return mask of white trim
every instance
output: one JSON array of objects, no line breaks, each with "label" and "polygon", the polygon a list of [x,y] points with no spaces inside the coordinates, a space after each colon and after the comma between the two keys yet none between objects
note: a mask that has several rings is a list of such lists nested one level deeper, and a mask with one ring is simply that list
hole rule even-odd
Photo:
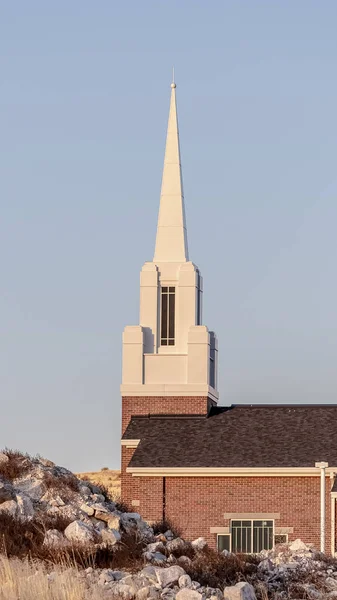
[{"label": "white trim", "polygon": [[123,446],[127,448],[137,448],[140,442],[140,440],[138,439],[122,439],[121,442],[121,446]]},{"label": "white trim", "polygon": [[331,496],[331,554],[333,558],[335,555],[335,519],[336,501],[336,497],[334,497],[332,493]]},{"label": "white trim", "polygon": [[[314,467],[308,467],[304,468],[300,467],[278,468],[241,468],[219,467],[158,467],[127,467],[126,472],[136,476],[156,477],[159,476],[182,477],[283,477],[306,477],[320,477],[320,473],[318,469]],[[327,473],[331,471],[336,471],[336,467],[326,469]]]},{"label": "white trim", "polygon": [[120,391],[122,396],[130,397],[134,396],[139,397],[150,397],[154,396],[165,397],[176,396],[180,397],[189,396],[193,396],[209,398],[217,402],[219,398],[218,392],[211,386],[204,384],[178,384],[122,384],[120,387]]},{"label": "white trim", "polygon": [[218,527],[210,527],[210,533],[225,534],[230,534],[230,530],[229,526],[223,527],[225,526],[220,526]]},{"label": "white trim", "polygon": [[235,520],[275,520],[280,519],[280,513],[256,513],[250,512],[252,513],[224,513],[224,519]]}]

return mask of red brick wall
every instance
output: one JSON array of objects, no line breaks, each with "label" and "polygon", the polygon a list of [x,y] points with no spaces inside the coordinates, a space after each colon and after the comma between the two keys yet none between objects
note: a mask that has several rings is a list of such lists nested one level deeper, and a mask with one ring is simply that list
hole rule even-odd
[{"label": "red brick wall", "polygon": [[[122,434],[123,434],[130,420],[131,416],[153,414],[197,414],[206,415],[210,407],[216,403],[206,397],[148,397],[122,397]],[[126,473],[126,469],[135,450],[122,447],[121,482],[121,494],[124,501],[131,505],[132,500],[139,500],[139,479],[134,477]]]},{"label": "red brick wall", "polygon": [[[218,527],[230,525],[224,518],[224,513],[256,512],[273,513],[280,513],[280,519],[275,520],[275,527],[294,527],[294,532],[288,536],[290,541],[299,538],[306,543],[313,543],[319,550],[320,544],[320,477],[314,477],[199,477],[166,477],[166,515],[177,527],[181,528],[184,538],[191,539],[201,536],[205,537],[211,546],[216,547],[216,534],[210,534],[210,527]],[[145,519],[154,521],[162,519],[162,478],[140,477],[139,492],[140,507],[137,509]],[[331,528],[330,523],[330,480],[327,476],[326,511],[326,551],[330,553]]]},{"label": "red brick wall", "polygon": [[216,403],[206,397],[172,397],[168,396],[160,397],[142,397],[122,397],[122,434],[123,434],[130,420],[131,416],[153,414],[207,414],[210,406]]}]

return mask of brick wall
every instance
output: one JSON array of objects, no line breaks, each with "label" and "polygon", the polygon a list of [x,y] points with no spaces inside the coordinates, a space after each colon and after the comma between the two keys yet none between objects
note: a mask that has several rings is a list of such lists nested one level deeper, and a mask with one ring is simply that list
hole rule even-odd
[{"label": "brick wall", "polygon": [[209,407],[216,403],[206,397],[173,397],[168,396],[160,397],[122,397],[122,434],[123,434],[130,420],[131,416],[153,414],[208,414]]},{"label": "brick wall", "polygon": [[[172,397],[168,396],[162,397],[122,397],[122,434],[123,434],[130,420],[131,416],[153,414],[197,414],[206,415],[211,406],[215,404],[212,400],[206,397]],[[135,478],[125,472],[134,452],[134,449],[128,449],[122,446],[121,459],[121,491],[122,499],[131,506],[132,500],[139,500],[139,478]]]},{"label": "brick wall", "polygon": [[[294,532],[289,534],[289,541],[300,538],[306,543],[313,543],[318,549],[320,545],[320,477],[314,477],[188,477],[166,477],[166,517],[180,529],[186,539],[194,539],[200,536],[204,536],[212,547],[216,547],[216,534],[210,534],[210,527],[221,527],[230,525],[224,518],[224,512],[245,513],[280,513],[280,519],[275,520],[275,527],[294,527]],[[138,509],[145,519],[154,521],[162,519],[162,496],[163,482],[162,478],[140,477],[139,490],[140,505]],[[330,553],[331,537],[330,512],[330,480],[327,476],[326,511],[326,551]]]}]

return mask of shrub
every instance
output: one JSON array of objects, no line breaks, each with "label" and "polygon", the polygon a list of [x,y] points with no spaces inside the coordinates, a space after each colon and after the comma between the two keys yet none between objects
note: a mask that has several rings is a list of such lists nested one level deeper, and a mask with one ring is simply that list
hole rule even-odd
[{"label": "shrub", "polygon": [[202,586],[217,587],[222,589],[227,585],[234,585],[238,582],[244,580],[249,580],[256,572],[260,559],[252,555],[233,555],[225,556],[212,549],[206,547],[202,552],[197,552],[191,564],[183,567],[193,580],[197,580]]},{"label": "shrub", "polygon": [[71,475],[66,475],[47,472],[44,475],[43,481],[47,488],[59,493],[59,494],[64,501],[69,500],[73,497],[74,493],[79,491],[79,483],[76,477]]},{"label": "shrub", "polygon": [[182,533],[180,529],[175,526],[169,519],[163,519],[163,520],[153,523],[152,526],[155,535],[162,534],[163,534],[170,530],[173,533],[174,537],[181,537]]},{"label": "shrub", "polygon": [[16,479],[21,477],[31,469],[33,460],[29,455],[16,450],[11,450],[6,448],[2,452],[7,456],[9,460],[5,462],[0,462],[0,476],[9,481],[12,481]]}]

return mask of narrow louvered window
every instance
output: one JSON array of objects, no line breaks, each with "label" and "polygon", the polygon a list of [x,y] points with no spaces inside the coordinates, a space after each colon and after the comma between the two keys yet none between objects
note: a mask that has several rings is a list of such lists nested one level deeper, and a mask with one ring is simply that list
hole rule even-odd
[{"label": "narrow louvered window", "polygon": [[175,345],[175,287],[167,286],[163,286],[161,289],[161,346]]}]

